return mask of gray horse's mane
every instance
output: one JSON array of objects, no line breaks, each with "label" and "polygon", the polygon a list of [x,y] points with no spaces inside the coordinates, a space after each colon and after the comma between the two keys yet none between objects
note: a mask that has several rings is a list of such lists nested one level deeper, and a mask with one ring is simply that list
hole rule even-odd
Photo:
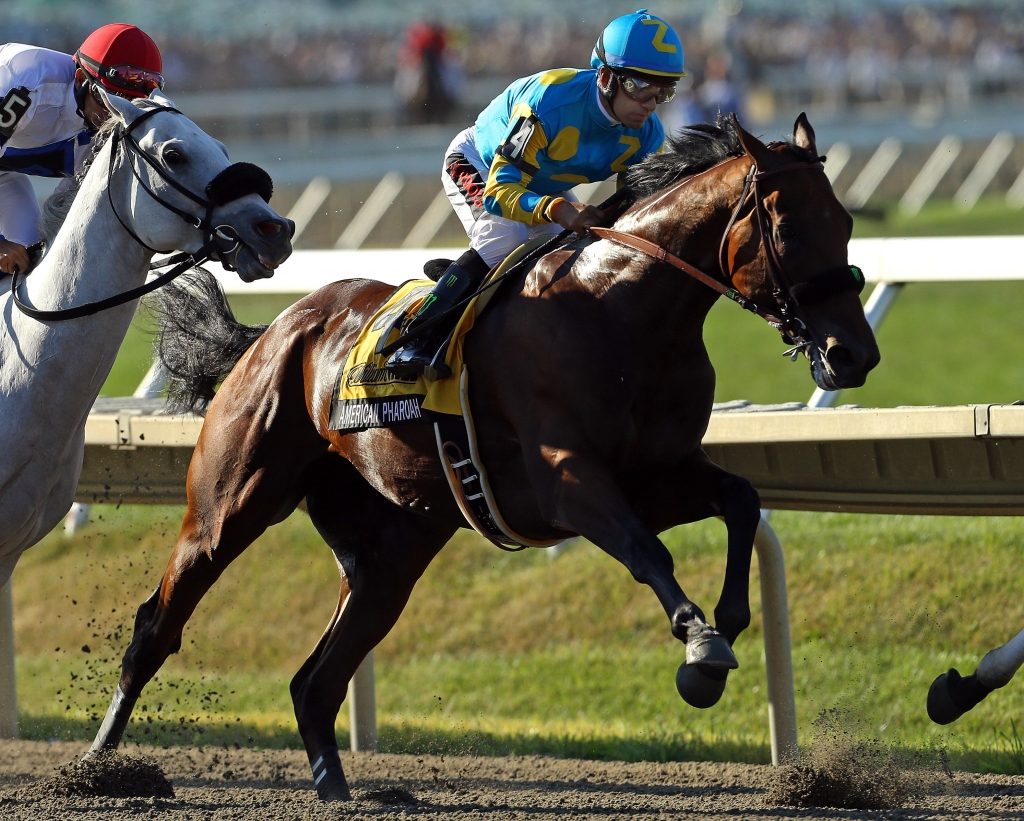
[{"label": "gray horse's mane", "polygon": [[[88,172],[100,151],[118,126],[120,122],[112,116],[97,130],[92,139],[92,151],[85,161],[82,168],[74,177],[69,179],[43,202],[38,226],[46,249],[50,248],[66,218]],[[147,99],[141,99],[133,103],[144,110],[160,104]]]}]

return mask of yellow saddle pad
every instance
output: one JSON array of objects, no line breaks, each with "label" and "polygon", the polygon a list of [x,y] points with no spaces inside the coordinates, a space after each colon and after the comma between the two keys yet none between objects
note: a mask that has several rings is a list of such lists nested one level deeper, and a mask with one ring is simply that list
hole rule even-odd
[{"label": "yellow saddle pad", "polygon": [[[420,307],[434,285],[429,279],[408,281],[400,286],[372,316],[361,331],[339,375],[333,395],[329,428],[333,430],[354,430],[395,425],[428,419],[430,412],[462,416],[459,394],[459,378],[463,368],[463,340],[473,326],[475,317],[483,310],[497,287],[487,290],[469,302],[454,331],[445,360],[452,373],[452,377],[432,382],[421,376],[403,378],[395,376],[384,367],[388,357],[374,352],[399,337],[401,329]],[[489,274],[488,282],[496,278],[525,255],[551,237],[537,237],[518,249]],[[388,338],[381,341],[382,334],[389,334]]]}]

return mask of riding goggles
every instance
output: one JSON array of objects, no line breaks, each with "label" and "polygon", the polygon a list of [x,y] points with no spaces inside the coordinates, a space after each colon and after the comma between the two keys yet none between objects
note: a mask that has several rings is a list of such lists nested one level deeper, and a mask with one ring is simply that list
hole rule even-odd
[{"label": "riding goggles", "polygon": [[162,89],[164,85],[164,77],[158,73],[127,64],[108,67],[102,67],[102,73],[105,79],[118,87],[147,95],[155,89]]},{"label": "riding goggles", "polygon": [[78,52],[77,56],[94,74],[94,76],[122,89],[146,96],[155,89],[162,89],[165,81],[160,73],[129,64],[120,64],[112,66],[105,66]]},{"label": "riding goggles", "polygon": [[661,85],[645,81],[636,77],[620,74],[615,74],[626,96],[635,101],[643,103],[653,99],[658,105],[665,104],[673,100],[676,93],[675,83],[668,85]]}]

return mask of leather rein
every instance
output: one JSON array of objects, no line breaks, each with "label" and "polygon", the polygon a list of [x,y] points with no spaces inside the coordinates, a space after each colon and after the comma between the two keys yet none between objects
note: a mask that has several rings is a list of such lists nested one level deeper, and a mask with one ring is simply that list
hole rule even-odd
[{"label": "leather rein", "polygon": [[[70,308],[55,310],[36,309],[22,301],[18,293],[19,277],[27,276],[28,270],[23,275],[16,267],[12,275],[11,292],[14,303],[23,314],[40,321],[62,321],[85,317],[133,301],[161,287],[187,271],[211,259],[218,259],[229,270],[234,270],[233,263],[243,242],[229,225],[213,226],[212,215],[216,207],[254,192],[268,201],[272,185],[266,172],[248,163],[236,163],[221,171],[206,187],[207,198],[201,197],[174,180],[142,148],[132,132],[152,116],[164,112],[181,114],[180,110],[167,106],[154,106],[143,113],[126,126],[119,126],[112,132],[107,184],[107,195],[112,211],[122,226],[135,241],[152,253],[165,253],[146,244],[118,213],[113,201],[110,184],[120,150],[123,146],[127,165],[143,190],[159,204],[203,232],[203,246],[194,253],[183,252],[149,265],[151,271],[174,265],[173,269],[140,286],[110,297]],[[144,182],[130,158],[134,154],[146,162],[162,180],[189,199],[206,209],[204,217],[200,218],[164,200]],[[233,194],[225,196],[210,195],[218,190],[217,186],[231,188]]]},{"label": "leather rein", "polygon": [[[745,178],[743,190],[728,222],[719,244],[719,263],[725,282],[709,275],[655,243],[631,233],[610,228],[594,227],[588,230],[596,236],[643,253],[680,270],[749,311],[758,315],[779,331],[787,343],[797,346],[786,354],[798,351],[813,344],[803,337],[807,327],[795,314],[795,308],[821,300],[840,291],[855,290],[859,293],[864,287],[864,276],[856,266],[845,266],[820,272],[805,282],[792,286],[785,275],[780,257],[772,239],[770,219],[764,206],[764,198],[760,183],[764,178],[792,171],[823,169],[822,162],[796,162],[771,171],[760,172],[753,161]],[[746,297],[730,284],[732,277],[726,257],[729,237],[752,190],[761,243],[778,313],[765,310]],[[683,181],[675,187],[681,187],[726,163],[719,164]]]}]

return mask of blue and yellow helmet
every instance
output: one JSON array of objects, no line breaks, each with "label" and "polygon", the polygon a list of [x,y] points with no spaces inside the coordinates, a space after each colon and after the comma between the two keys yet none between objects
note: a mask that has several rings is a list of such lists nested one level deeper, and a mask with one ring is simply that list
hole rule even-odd
[{"label": "blue and yellow helmet", "polygon": [[595,46],[591,60],[591,66],[596,69],[604,65],[618,71],[676,79],[685,75],[683,46],[678,35],[665,21],[648,13],[646,9],[641,9],[634,13],[616,18],[604,29]]}]

